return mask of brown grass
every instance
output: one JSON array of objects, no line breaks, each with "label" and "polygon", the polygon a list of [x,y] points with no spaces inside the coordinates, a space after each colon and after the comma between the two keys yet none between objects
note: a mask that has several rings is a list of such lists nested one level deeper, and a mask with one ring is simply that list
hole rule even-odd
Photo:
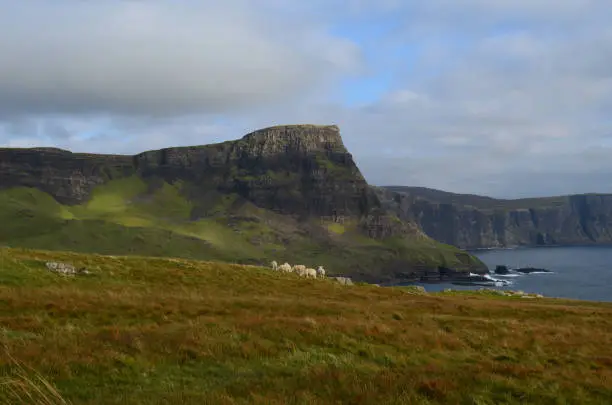
[{"label": "brown grass", "polygon": [[2,399],[11,401],[11,403],[25,403],[35,405],[65,405],[69,404],[49,382],[35,370],[26,367],[15,359],[5,350],[5,355],[12,363],[12,376],[0,379],[0,386],[5,395]]},{"label": "brown grass", "polygon": [[[481,294],[415,294],[401,289],[364,286],[347,287],[329,281],[307,280],[254,267],[171,259],[103,256],[7,249],[0,249],[0,340],[5,349],[0,355],[0,376],[4,377],[0,399],[8,403],[62,404],[56,393],[72,404],[163,404],[167,403],[254,404],[604,404],[612,403],[612,305],[590,302],[492,297]],[[87,267],[94,274],[80,277],[62,277],[46,272],[43,261],[52,259]],[[38,393],[36,386],[53,402],[33,402],[23,395]],[[16,402],[15,390],[22,394]]]}]

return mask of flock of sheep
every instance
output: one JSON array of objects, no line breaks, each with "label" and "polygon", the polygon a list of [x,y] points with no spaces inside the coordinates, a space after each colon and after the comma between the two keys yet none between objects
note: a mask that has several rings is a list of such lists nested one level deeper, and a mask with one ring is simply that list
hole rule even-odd
[{"label": "flock of sheep", "polygon": [[292,267],[289,263],[286,262],[280,265],[276,261],[272,261],[271,264],[272,270],[287,273],[295,273],[302,277],[317,279],[315,278],[325,278],[325,269],[320,265],[316,270],[312,268],[308,268],[303,265],[296,265]]}]

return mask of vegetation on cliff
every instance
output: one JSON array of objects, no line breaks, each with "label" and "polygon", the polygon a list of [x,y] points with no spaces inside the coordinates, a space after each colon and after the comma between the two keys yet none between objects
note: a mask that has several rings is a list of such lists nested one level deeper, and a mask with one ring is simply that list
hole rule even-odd
[{"label": "vegetation on cliff", "polygon": [[249,264],[263,264],[273,259],[324,265],[334,274],[349,274],[356,278],[377,281],[394,279],[396,275],[380,273],[379,261],[408,257],[413,265],[431,266],[438,264],[450,267],[462,267],[460,250],[442,245],[425,238],[411,237],[398,237],[379,240],[364,236],[358,222],[349,220],[341,224],[330,220],[302,222],[290,217],[259,208],[235,194],[227,195],[220,194],[206,201],[206,216],[195,220],[189,218],[194,204],[183,197],[179,191],[180,184],[161,183],[153,193],[147,193],[147,184],[140,178],[135,176],[109,182],[94,189],[91,199],[87,203],[76,205],[62,205],[47,194],[32,188],[16,188],[0,191],[0,242],[12,246],[108,254],[130,254],[215,260]]},{"label": "vegetation on cliff", "polygon": [[[531,300],[474,293],[419,294],[409,289],[362,285],[344,286],[329,280],[309,280],[259,267],[176,259],[105,256],[17,249],[0,249],[0,403],[21,404],[208,404],[511,404],[612,403],[612,352],[612,306],[608,304],[547,299]],[[59,261],[87,268],[92,274],[72,277],[51,274],[45,267],[46,261]],[[53,389],[65,402],[53,399]]]}]

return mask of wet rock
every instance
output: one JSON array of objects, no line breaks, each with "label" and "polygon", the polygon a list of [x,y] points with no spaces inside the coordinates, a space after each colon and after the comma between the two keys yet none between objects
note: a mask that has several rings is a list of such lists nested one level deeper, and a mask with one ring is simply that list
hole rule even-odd
[{"label": "wet rock", "polygon": [[539,272],[548,273],[553,272],[547,269],[530,267],[526,267],[524,268],[518,268],[513,270],[516,272],[522,273],[526,274]]},{"label": "wet rock", "polygon": [[503,265],[497,265],[493,273],[501,275],[506,275],[510,272],[507,266]]}]

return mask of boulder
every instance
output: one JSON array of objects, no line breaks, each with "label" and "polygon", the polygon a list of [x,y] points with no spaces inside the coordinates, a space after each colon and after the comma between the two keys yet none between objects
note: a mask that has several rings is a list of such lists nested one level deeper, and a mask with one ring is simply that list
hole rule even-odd
[{"label": "boulder", "polygon": [[46,262],[47,269],[53,272],[61,274],[72,274],[70,275],[79,274],[89,274],[89,271],[85,268],[77,268],[71,264],[58,262]]},{"label": "boulder", "polygon": [[341,277],[337,276],[335,277],[330,277],[330,278],[335,280],[341,284],[346,285],[354,285],[354,284],[351,278],[345,277]]}]

